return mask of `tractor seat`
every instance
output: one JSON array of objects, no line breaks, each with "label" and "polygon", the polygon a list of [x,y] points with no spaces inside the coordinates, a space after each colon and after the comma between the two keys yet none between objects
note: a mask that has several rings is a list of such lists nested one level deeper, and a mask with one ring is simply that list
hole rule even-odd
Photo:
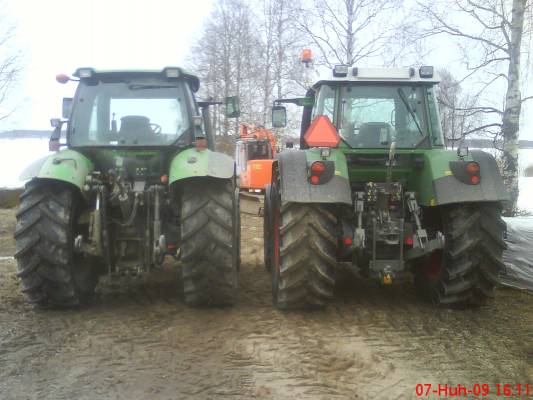
[{"label": "tractor seat", "polygon": [[145,140],[153,138],[154,136],[153,132],[150,126],[150,120],[148,117],[137,115],[129,115],[121,118],[120,130],[118,134],[120,143],[124,141],[127,145],[128,144],[141,140]]},{"label": "tractor seat", "polygon": [[359,133],[357,137],[358,140],[357,147],[368,148],[380,148],[384,146],[380,141],[380,134],[382,129],[390,130],[391,126],[387,123],[381,122],[369,122],[361,125],[359,129]]}]

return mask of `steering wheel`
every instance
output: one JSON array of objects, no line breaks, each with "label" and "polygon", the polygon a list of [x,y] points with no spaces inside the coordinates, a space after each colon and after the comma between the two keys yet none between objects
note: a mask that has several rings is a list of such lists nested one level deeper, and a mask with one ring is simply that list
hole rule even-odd
[{"label": "steering wheel", "polygon": [[150,123],[150,128],[155,135],[160,135],[162,132],[162,127],[158,124],[154,123]]}]

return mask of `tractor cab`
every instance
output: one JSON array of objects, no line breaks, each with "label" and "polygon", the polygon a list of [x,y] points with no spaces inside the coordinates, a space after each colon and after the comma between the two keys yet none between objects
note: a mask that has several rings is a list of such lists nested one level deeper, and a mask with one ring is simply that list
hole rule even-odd
[{"label": "tractor cab", "polygon": [[194,140],[196,127],[201,126],[194,117],[200,115],[193,93],[197,91],[199,86],[199,79],[179,68],[168,67],[160,71],[98,71],[91,68],[80,68],[73,75],[80,80],[75,96],[64,109],[63,116],[68,119],[67,130],[67,142],[70,148],[104,147],[114,148],[121,147],[136,147],[183,146],[190,145]]}]

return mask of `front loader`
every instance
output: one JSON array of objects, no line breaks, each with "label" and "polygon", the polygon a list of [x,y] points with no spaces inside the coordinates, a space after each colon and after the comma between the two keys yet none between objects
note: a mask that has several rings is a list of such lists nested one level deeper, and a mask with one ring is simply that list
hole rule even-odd
[{"label": "front loader", "polygon": [[[50,147],[55,153],[34,163],[23,172],[21,179],[28,180],[17,215],[16,238],[16,258],[23,291],[31,302],[45,307],[67,307],[80,305],[90,298],[100,275],[138,275],[161,267],[165,258],[180,260],[185,302],[192,305],[231,305],[236,300],[239,263],[239,201],[233,159],[215,151],[208,109],[212,103],[196,101],[195,96],[200,84],[197,77],[180,68],[168,67],[160,71],[100,71],[89,68],[78,68],[73,77],[58,75],[58,82],[78,81],[75,98],[63,100],[63,118],[51,120],[55,129],[50,140]],[[66,125],[66,144],[60,141],[62,125]]]},{"label": "front loader", "polygon": [[501,217],[502,202],[508,199],[495,159],[483,151],[471,151],[461,146],[457,152],[446,150],[434,91],[438,80],[430,67],[395,69],[371,69],[341,65],[334,67],[332,77],[315,83],[303,99],[279,99],[273,106],[273,125],[278,128],[286,118],[285,102],[303,105],[300,150],[284,151],[277,156],[276,174],[265,192],[265,262],[272,275],[273,302],[281,309],[325,305],[332,299],[335,285],[344,268],[390,286],[401,274],[412,272],[418,294],[440,305],[471,305],[483,303],[493,297],[498,278],[505,268],[502,262],[504,223]]}]

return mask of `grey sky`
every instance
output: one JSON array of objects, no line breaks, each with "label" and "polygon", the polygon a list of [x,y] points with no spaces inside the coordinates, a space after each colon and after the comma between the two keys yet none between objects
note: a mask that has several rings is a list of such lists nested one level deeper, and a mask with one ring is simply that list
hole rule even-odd
[{"label": "grey sky", "polygon": [[48,129],[50,117],[59,117],[62,97],[71,96],[75,88],[75,83],[60,85],[55,80],[55,75],[62,72],[71,74],[78,66],[91,66],[103,69],[125,68],[134,69],[158,69],[170,65],[183,65],[190,44],[201,29],[202,21],[210,12],[211,0],[59,0],[2,0],[8,7],[1,11],[7,20],[16,24],[16,36],[12,42],[12,47],[22,50],[24,71],[18,86],[11,97],[12,102],[8,107],[16,106],[16,111],[9,120],[0,124],[0,129]]}]

